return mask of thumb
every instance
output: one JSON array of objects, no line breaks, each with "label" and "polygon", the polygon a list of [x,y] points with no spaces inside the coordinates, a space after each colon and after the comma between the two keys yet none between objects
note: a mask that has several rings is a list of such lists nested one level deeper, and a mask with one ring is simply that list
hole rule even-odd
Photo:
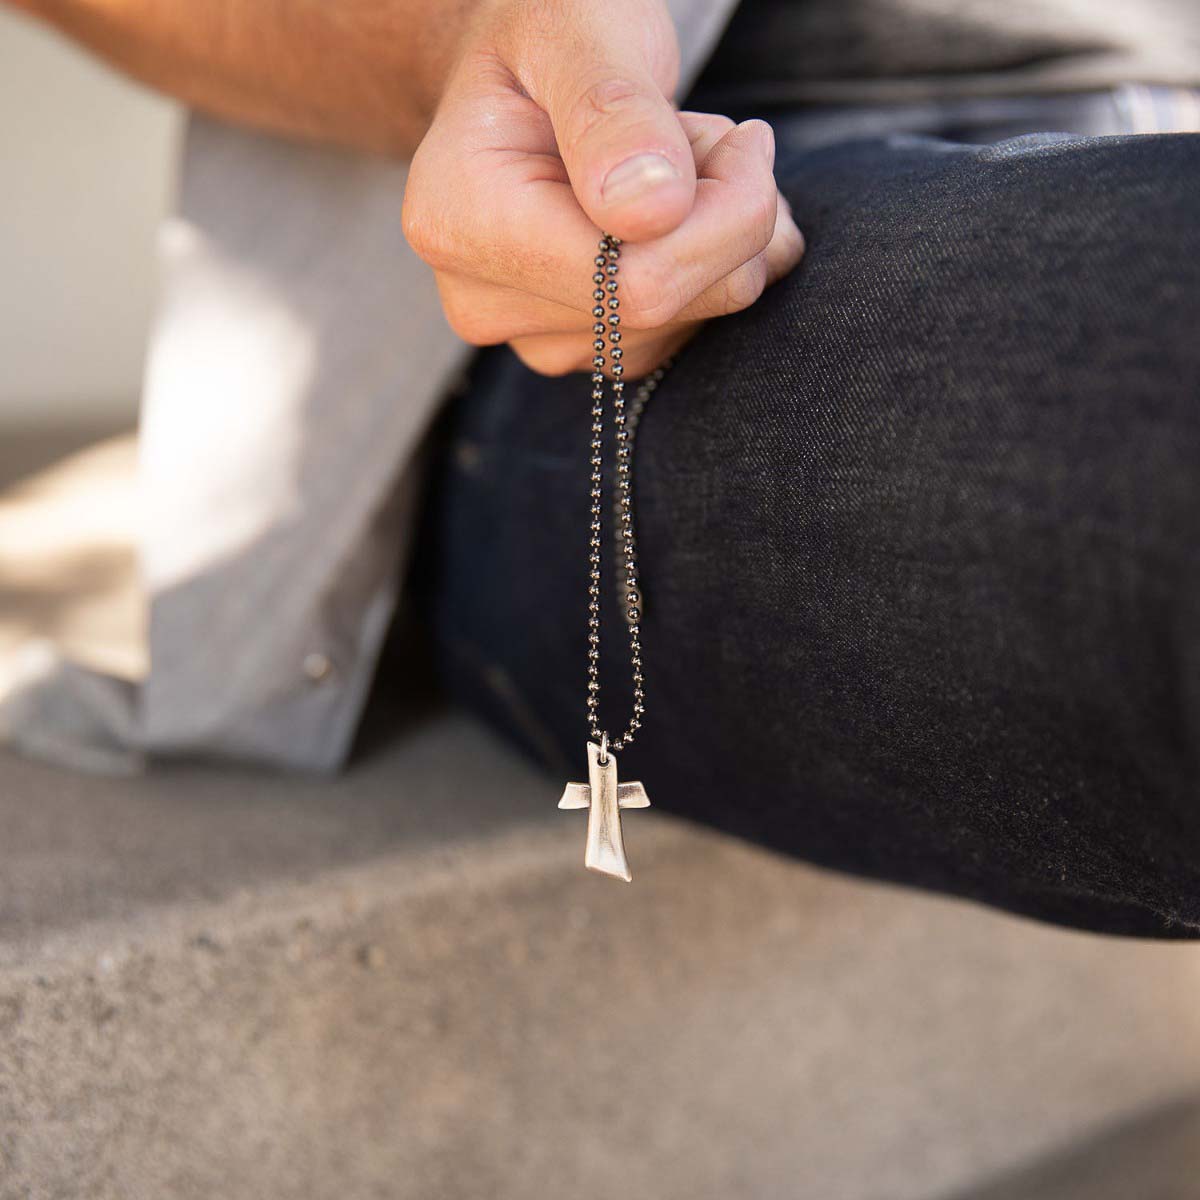
[{"label": "thumb", "polygon": [[690,143],[673,106],[649,71],[640,71],[633,64],[604,61],[584,64],[577,61],[559,63],[545,99],[558,148],[580,206],[601,230],[632,241],[650,240],[676,228],[691,211],[696,189],[695,163]]}]

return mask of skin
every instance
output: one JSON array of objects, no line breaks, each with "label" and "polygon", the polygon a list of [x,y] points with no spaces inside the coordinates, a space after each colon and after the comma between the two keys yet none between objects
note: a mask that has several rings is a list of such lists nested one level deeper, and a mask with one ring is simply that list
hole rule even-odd
[{"label": "skin", "polygon": [[[447,319],[460,336],[475,346],[507,342],[532,369],[549,375],[590,369],[593,351],[591,262],[601,229],[623,239],[619,275],[625,375],[643,375],[684,344],[706,320],[746,308],[799,261],[804,244],[773,177],[774,138],[768,123],[677,111],[670,100],[678,78],[680,50],[663,0],[182,0],[9,0],[68,34],[129,74],[199,109],[276,132],[412,160],[400,215],[407,241],[433,269]],[[630,158],[655,165],[639,186],[612,187],[616,167]]]}]

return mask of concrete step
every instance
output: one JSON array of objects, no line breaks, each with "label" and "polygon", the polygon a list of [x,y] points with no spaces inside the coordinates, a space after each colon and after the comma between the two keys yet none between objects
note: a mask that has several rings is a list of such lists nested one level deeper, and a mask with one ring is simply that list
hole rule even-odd
[{"label": "concrete step", "polygon": [[635,881],[629,886],[582,871],[583,814],[555,811],[558,788],[465,719],[445,714],[415,720],[339,780],[300,779],[194,765],[129,780],[90,778],[0,757],[0,1197],[185,1200],[193,1197],[453,1200],[604,1197],[916,1200],[960,1194],[1005,1171],[1200,1092],[1200,947],[1121,941],[1052,929],[954,902],[824,874],[645,811],[631,814],[626,828]]},{"label": "concrete step", "polygon": [[955,1200],[1194,1200],[1200,1193],[1200,1098],[1187,1102],[1173,1103],[1108,1128],[1078,1144],[1021,1169],[1003,1174],[1000,1178]]}]

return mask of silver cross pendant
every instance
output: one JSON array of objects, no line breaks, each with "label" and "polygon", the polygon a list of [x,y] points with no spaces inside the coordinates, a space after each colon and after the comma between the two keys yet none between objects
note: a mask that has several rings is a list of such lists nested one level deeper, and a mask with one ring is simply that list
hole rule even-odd
[{"label": "silver cross pendant", "polygon": [[588,869],[630,882],[632,878],[624,849],[620,809],[650,807],[650,802],[641,782],[619,783],[617,773],[616,754],[589,740],[588,748],[589,783],[568,783],[558,804],[559,809],[589,809],[585,864]]}]

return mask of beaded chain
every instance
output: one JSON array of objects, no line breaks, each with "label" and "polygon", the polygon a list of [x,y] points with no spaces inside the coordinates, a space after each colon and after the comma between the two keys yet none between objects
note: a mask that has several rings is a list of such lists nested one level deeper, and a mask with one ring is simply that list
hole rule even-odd
[{"label": "beaded chain", "polygon": [[[642,381],[628,409],[625,402],[617,277],[620,239],[606,233],[600,238],[593,276],[593,347],[591,451],[591,516],[589,550],[587,708],[590,735],[601,747],[603,761],[610,749],[616,753],[631,744],[645,714],[645,703],[641,632],[644,607],[639,586],[632,497],[632,471],[636,431],[645,405],[671,364],[670,358]],[[602,481],[606,333],[608,353],[611,359],[616,455],[614,506],[617,576],[623,614],[629,630],[633,686],[633,712],[625,732],[611,741],[599,725],[599,680],[603,486]]]}]

